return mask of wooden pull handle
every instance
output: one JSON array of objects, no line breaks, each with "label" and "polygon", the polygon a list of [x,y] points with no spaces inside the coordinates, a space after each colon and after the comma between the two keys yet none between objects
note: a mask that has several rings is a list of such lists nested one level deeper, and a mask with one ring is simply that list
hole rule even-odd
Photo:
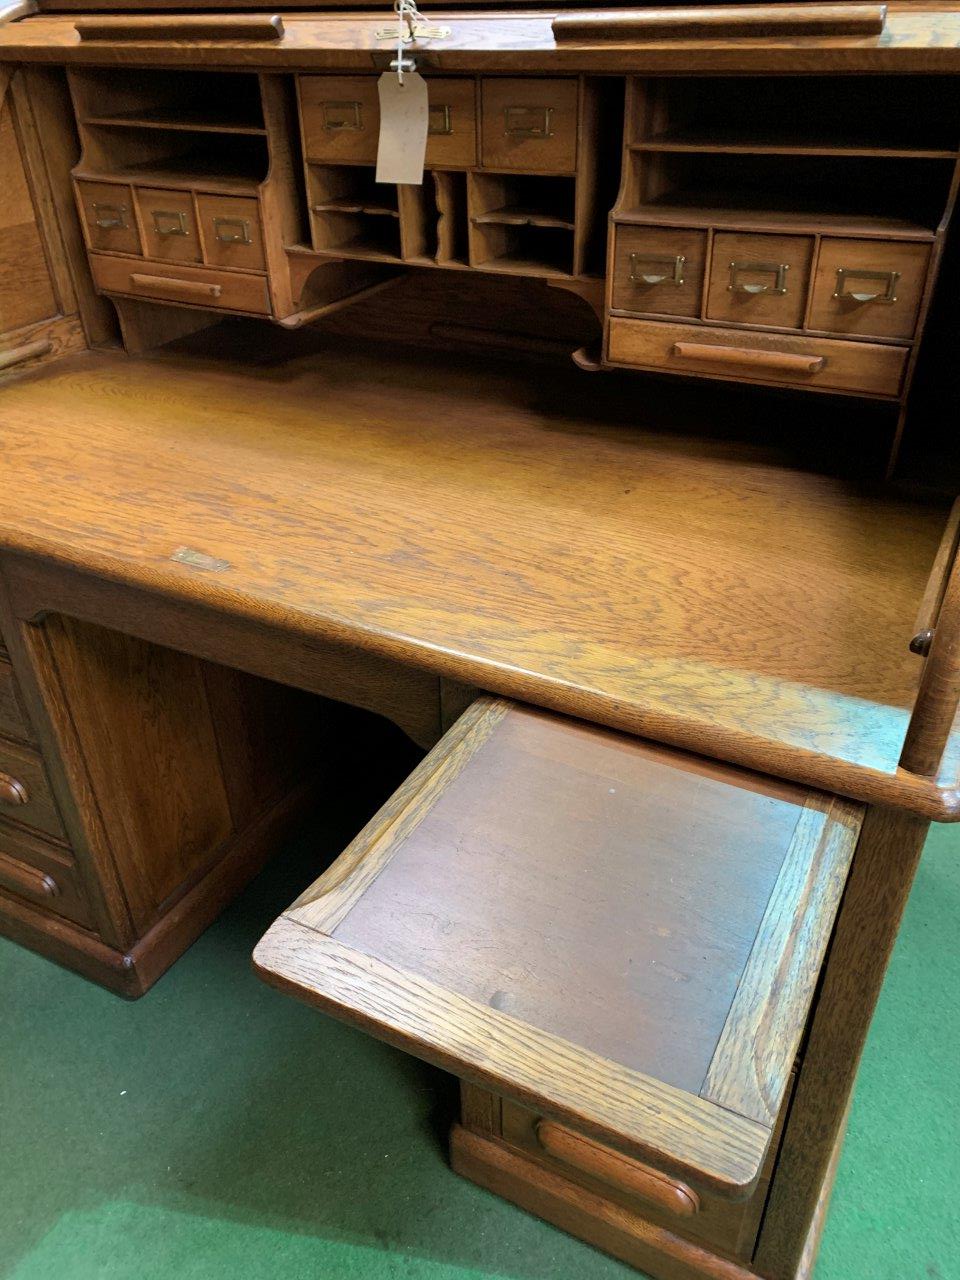
[{"label": "wooden pull handle", "polygon": [[25,344],[0,353],[0,371],[10,368],[27,361],[50,353],[53,349],[52,340],[46,339]]},{"label": "wooden pull handle", "polygon": [[61,891],[55,879],[48,874],[8,858],[0,854],[0,883],[15,892],[33,897],[46,898],[57,897]]},{"label": "wooden pull handle", "polygon": [[148,17],[85,17],[77,20],[75,27],[81,41],[209,41],[220,42],[281,40],[284,34],[282,17],[275,15],[159,15]]},{"label": "wooden pull handle", "polygon": [[0,804],[12,806],[21,806],[27,804],[29,800],[29,792],[23,783],[8,773],[0,772]]},{"label": "wooden pull handle", "polygon": [[722,346],[703,343],[677,342],[671,349],[671,355],[676,358],[720,365],[734,365],[744,368],[751,368],[761,371],[775,371],[802,374],[814,374],[822,371],[826,364],[826,357],[748,348]]},{"label": "wooden pull handle", "polygon": [[612,1149],[585,1137],[555,1122],[543,1120],[538,1123],[536,1132],[540,1145],[547,1154],[591,1176],[615,1186],[677,1216],[690,1217],[699,1211],[699,1198],[692,1189]]},{"label": "wooden pull handle", "polygon": [[887,10],[886,4],[775,4],[707,7],[633,9],[620,12],[588,11],[561,13],[554,17],[552,27],[556,41],[594,42],[611,41],[629,44],[646,40],[705,39],[724,37],[769,37],[851,35],[867,36],[882,34]]},{"label": "wooden pull handle", "polygon": [[160,294],[181,300],[192,301],[218,299],[222,293],[222,286],[217,284],[137,273],[133,273],[129,279],[134,290],[141,290],[155,295]]}]

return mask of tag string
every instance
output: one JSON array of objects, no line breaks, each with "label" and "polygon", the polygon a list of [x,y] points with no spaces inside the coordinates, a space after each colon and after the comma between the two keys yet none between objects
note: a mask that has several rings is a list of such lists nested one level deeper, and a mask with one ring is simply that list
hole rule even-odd
[{"label": "tag string", "polygon": [[398,38],[396,64],[399,86],[403,87],[403,75],[405,70],[416,70],[416,65],[413,59],[404,57],[404,46],[414,42],[417,34],[417,27],[423,21],[415,0],[395,0],[394,6],[398,19]]}]

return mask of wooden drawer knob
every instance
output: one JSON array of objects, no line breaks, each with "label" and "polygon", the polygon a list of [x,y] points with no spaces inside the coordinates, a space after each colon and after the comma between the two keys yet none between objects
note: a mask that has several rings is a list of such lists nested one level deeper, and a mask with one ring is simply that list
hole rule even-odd
[{"label": "wooden drawer knob", "polygon": [[26,805],[29,800],[28,790],[22,782],[7,773],[0,771],[0,804],[15,806]]},{"label": "wooden drawer knob", "polygon": [[40,869],[28,866],[0,853],[0,884],[16,893],[43,900],[60,896],[60,887],[53,877]]},{"label": "wooden drawer knob", "polygon": [[659,1172],[555,1122],[542,1120],[536,1127],[537,1140],[547,1154],[589,1175],[636,1196],[661,1209],[681,1217],[693,1216],[699,1209],[699,1199],[695,1191]]},{"label": "wooden drawer knob", "polygon": [[675,342],[670,354],[677,359],[686,359],[721,365],[734,365],[764,371],[791,373],[802,375],[816,374],[822,371],[826,364],[826,358],[818,355],[807,355],[758,349],[720,346],[711,344],[690,342]]},{"label": "wooden drawer knob", "polygon": [[132,273],[130,277],[131,287],[136,291],[143,291],[156,295],[191,301],[200,301],[206,299],[219,299],[222,293],[222,286],[218,284],[151,275],[140,273]]}]

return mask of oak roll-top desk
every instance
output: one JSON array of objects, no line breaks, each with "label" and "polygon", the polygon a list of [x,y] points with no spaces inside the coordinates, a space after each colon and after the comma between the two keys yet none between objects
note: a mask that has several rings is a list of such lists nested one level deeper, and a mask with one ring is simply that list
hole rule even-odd
[{"label": "oak roll-top desk", "polygon": [[[196,8],[44,1],[0,10],[0,724],[0,929],[125,996],[142,995],[262,863],[288,824],[364,755],[347,705],[387,717],[430,753],[392,803],[264,939],[256,963],[267,979],[457,1072],[465,1082],[455,1167],[665,1280],[793,1280],[810,1272],[859,1056],[929,822],[960,817],[960,513],[954,498],[960,7],[934,3],[607,11],[430,10],[424,20],[445,29],[410,46],[430,95],[424,183],[377,184],[378,78],[395,54],[389,13],[214,5]],[[623,985],[622,940],[636,929],[649,965],[673,976],[701,945],[714,957],[675,1001],[674,1040],[644,990]],[[478,948],[409,942],[418,900],[448,912],[461,892]],[[526,998],[511,949],[546,976]],[[549,883],[553,933],[530,909]],[[582,948],[552,969],[563,928]],[[576,932],[587,904],[599,937]]]}]

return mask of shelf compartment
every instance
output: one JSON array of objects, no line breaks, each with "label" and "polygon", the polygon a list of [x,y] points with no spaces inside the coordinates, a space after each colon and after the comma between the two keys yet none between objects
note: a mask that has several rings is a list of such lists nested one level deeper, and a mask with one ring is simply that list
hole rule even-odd
[{"label": "shelf compartment", "polygon": [[471,229],[471,266],[485,271],[533,276],[558,277],[571,277],[573,272],[573,246],[571,233],[561,228],[521,226],[498,226]]},{"label": "shelf compartment", "polygon": [[627,124],[629,146],[644,150],[680,150],[875,157],[954,158],[960,147],[960,93],[955,86],[944,87],[945,94],[931,95],[924,80],[918,77],[888,78],[883,85],[884,110],[877,112],[877,83],[868,77],[758,77],[742,78],[652,78],[635,82]]},{"label": "shelf compartment", "polygon": [[376,183],[374,168],[365,166],[307,164],[308,201],[312,213],[344,213],[377,215],[395,218],[399,216],[398,188],[393,184]]},{"label": "shelf compartment", "polygon": [[795,156],[787,162],[775,155],[679,154],[630,154],[624,204],[615,212],[616,221],[710,226],[740,230],[829,232],[871,237],[932,239],[946,209],[954,162],[913,160],[905,174],[902,160]]},{"label": "shelf compartment", "polygon": [[471,201],[470,219],[474,225],[523,225],[559,228],[573,231],[575,223],[575,179],[527,175],[485,174],[470,175]]},{"label": "shelf compartment", "polygon": [[399,188],[403,250],[403,260],[423,265],[464,267],[468,265],[467,210],[466,175],[458,172],[434,171],[425,173],[422,185],[406,185]]},{"label": "shelf compartment", "polygon": [[265,133],[263,110],[259,83],[256,74],[176,71],[96,69],[70,71],[70,82],[79,123],[114,127],[260,135]]},{"label": "shelf compartment", "polygon": [[307,188],[314,249],[318,252],[336,252],[345,256],[398,260],[401,255],[399,194],[395,184],[376,184],[374,168],[365,166],[307,164]]},{"label": "shelf compartment", "polygon": [[269,161],[265,138],[225,137],[201,146],[196,145],[197,135],[161,131],[87,126],[82,165],[75,171],[76,177],[95,180],[114,179],[150,186],[197,189],[226,194],[254,194],[267,176]]},{"label": "shelf compartment", "polygon": [[571,275],[574,268],[574,244],[576,185],[572,178],[498,174],[470,174],[468,180],[468,204],[471,265],[486,270],[538,275]]}]

